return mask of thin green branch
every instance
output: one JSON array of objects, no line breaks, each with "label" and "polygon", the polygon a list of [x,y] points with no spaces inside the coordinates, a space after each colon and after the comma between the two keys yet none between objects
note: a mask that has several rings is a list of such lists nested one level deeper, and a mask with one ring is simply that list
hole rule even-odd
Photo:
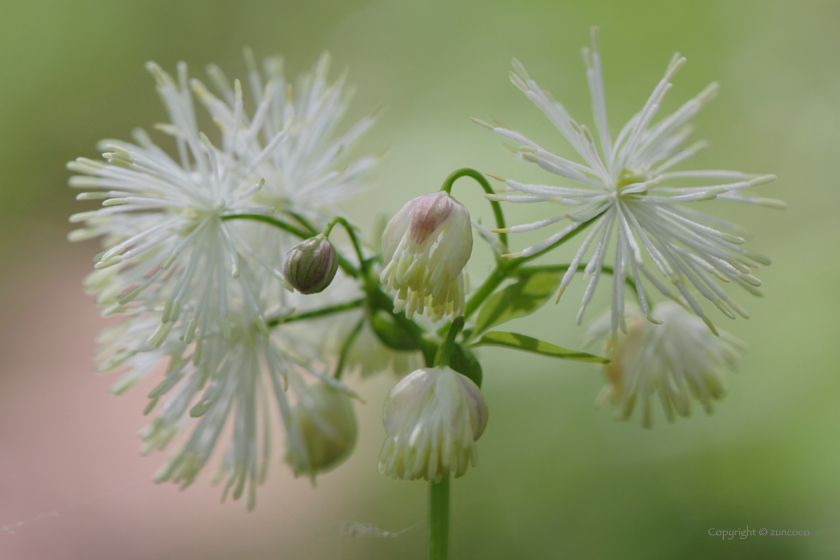
[{"label": "thin green branch", "polygon": [[[450,194],[454,183],[458,178],[465,177],[471,177],[480,184],[487,194],[496,194],[487,180],[482,174],[475,170],[470,168],[462,168],[449,175],[442,185],[441,190]],[[498,229],[506,229],[505,221],[501,205],[496,201],[489,201],[492,207]],[[507,233],[503,232],[498,233],[501,242],[505,249],[508,247],[508,240]]]},{"label": "thin green branch", "polygon": [[221,217],[221,221],[225,221],[237,219],[244,219],[264,222],[294,235],[302,239],[307,239],[313,236],[311,234],[277,218],[268,215],[260,214],[232,214]]},{"label": "thin green branch", "polygon": [[355,251],[358,258],[360,267],[365,266],[365,260],[360,243],[355,233],[355,227],[342,217],[334,217],[327,226],[324,231],[324,235],[328,238],[332,230],[336,224],[341,224],[346,231],[353,245]]},{"label": "thin green branch", "polygon": [[296,314],[289,316],[279,316],[270,318],[266,321],[267,327],[274,327],[279,325],[307,319],[311,319],[318,318],[362,307],[367,299],[364,298],[347,302]]},{"label": "thin green branch", "polygon": [[[308,232],[277,218],[262,214],[233,214],[224,216],[221,219],[225,221],[237,219],[244,219],[263,222],[283,230],[296,236],[303,240],[313,237],[320,232],[313,230]],[[359,277],[359,270],[349,261],[339,253],[339,265],[345,273],[355,278]],[[307,221],[307,227],[312,226]],[[297,220],[297,216],[293,216]]]},{"label": "thin green branch", "polygon": [[340,379],[342,375],[349,351],[353,343],[363,327],[367,319],[366,317],[362,317],[354,327],[347,337],[342,345],[339,355],[339,358],[334,375],[335,379]]},{"label": "thin green branch", "polygon": [[305,228],[313,235],[317,234],[320,230],[310,221],[306,217],[301,214],[292,211],[286,210],[285,213],[293,218]]}]

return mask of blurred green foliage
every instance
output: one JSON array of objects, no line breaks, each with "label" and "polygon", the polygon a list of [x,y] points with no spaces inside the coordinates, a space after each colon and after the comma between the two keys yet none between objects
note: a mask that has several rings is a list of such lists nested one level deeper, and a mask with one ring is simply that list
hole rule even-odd
[{"label": "blurred green foliage", "polygon": [[[697,158],[697,166],[777,174],[780,180],[762,192],[790,202],[787,212],[733,205],[714,206],[717,213],[741,223],[756,234],[749,246],[775,259],[763,273],[766,298],[738,297],[754,318],[720,325],[749,344],[740,373],[730,378],[729,395],[710,419],[699,413],[670,427],[660,415],[654,431],[642,431],[636,420],[615,424],[607,410],[595,411],[592,402],[602,382],[596,367],[490,349],[481,350],[491,421],[479,445],[481,464],[453,485],[453,559],[560,558],[660,559],[752,558],[835,558],[840,556],[840,380],[834,346],[840,333],[836,240],[840,233],[837,161],[840,154],[840,3],[827,1],[721,0],[707,2],[477,1],[198,1],[4,0],[0,30],[0,251],[27,241],[13,235],[20,224],[48,225],[67,232],[66,216],[82,208],[66,185],[65,162],[78,156],[96,157],[95,142],[104,137],[127,138],[135,125],[148,129],[166,117],[142,64],[153,59],[170,71],[182,59],[202,78],[205,64],[216,61],[232,76],[244,76],[241,46],[250,45],[258,56],[282,52],[292,74],[309,67],[323,49],[332,51],[336,68],[348,67],[358,90],[347,123],[385,102],[388,108],[358,151],[388,150],[373,191],[346,206],[347,213],[366,225],[377,211],[394,212],[406,199],[437,188],[450,171],[467,166],[506,177],[551,180],[505,153],[498,138],[470,122],[469,117],[496,118],[567,154],[561,136],[506,78],[513,55],[582,122],[592,122],[580,48],[587,43],[589,25],[600,24],[608,110],[614,133],[643,103],[676,49],[688,57],[663,110],[673,109],[713,80],[723,84],[719,99],[695,119],[700,137],[712,139],[713,148]],[[335,504],[391,531],[407,527],[425,516],[425,486],[388,480],[375,471],[380,401],[371,398],[361,412],[369,431],[349,467],[358,471],[359,486]],[[515,324],[517,330],[569,348],[580,348],[581,330],[572,325],[582,285],[574,283],[561,302]],[[345,558],[423,558],[422,526],[398,539],[359,539],[344,548]],[[735,529],[809,529],[809,537],[754,537],[724,541],[706,534],[710,528]],[[453,193],[487,224],[493,219],[479,189],[458,183]],[[243,543],[242,558],[288,549],[267,533],[263,544]],[[472,267],[475,283],[489,268],[489,252],[477,242]],[[507,206],[510,224],[543,217],[540,209]],[[588,319],[608,300],[602,289]],[[512,237],[514,248],[527,247],[528,236]],[[37,243],[64,243],[58,235]],[[562,262],[567,254],[543,260]],[[284,498],[263,494],[262,501]]]}]

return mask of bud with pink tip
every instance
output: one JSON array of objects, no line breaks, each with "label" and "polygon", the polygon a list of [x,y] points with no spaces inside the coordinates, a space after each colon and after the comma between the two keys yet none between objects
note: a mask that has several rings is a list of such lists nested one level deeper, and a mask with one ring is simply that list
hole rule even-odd
[{"label": "bud with pink tip", "polygon": [[383,260],[385,267],[379,279],[395,292],[395,312],[405,309],[407,317],[411,318],[414,313],[426,313],[434,320],[440,320],[445,314],[454,318],[464,313],[466,288],[463,269],[469,259],[472,248],[472,234],[469,213],[465,207],[451,198],[448,193],[442,191],[416,198],[406,203],[388,224],[382,238]]}]

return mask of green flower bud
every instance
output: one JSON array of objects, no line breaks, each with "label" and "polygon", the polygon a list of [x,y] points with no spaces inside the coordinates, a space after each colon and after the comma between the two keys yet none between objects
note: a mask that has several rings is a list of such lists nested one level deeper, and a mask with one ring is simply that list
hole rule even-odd
[{"label": "green flower bud", "polygon": [[345,394],[324,383],[320,383],[307,389],[300,397],[292,411],[293,422],[297,424],[299,438],[287,440],[286,462],[291,465],[296,476],[305,473],[313,477],[318,473],[329,471],[347,459],[355,447],[358,429],[351,399]]},{"label": "green flower bud", "polygon": [[323,233],[297,244],[286,256],[283,265],[283,274],[290,285],[303,294],[312,294],[321,292],[329,286],[336,274],[339,262],[338,253]]}]

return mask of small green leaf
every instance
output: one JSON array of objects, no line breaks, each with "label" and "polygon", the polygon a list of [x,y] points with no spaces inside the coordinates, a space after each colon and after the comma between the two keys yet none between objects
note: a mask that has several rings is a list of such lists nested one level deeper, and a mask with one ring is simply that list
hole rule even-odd
[{"label": "small green leaf", "polygon": [[521,334],[499,331],[493,331],[482,336],[480,340],[474,343],[475,346],[497,346],[511,348],[557,358],[588,362],[603,363],[609,363],[609,360],[583,352],[570,350]]},{"label": "small green leaf", "polygon": [[420,347],[414,337],[407,331],[395,322],[391,316],[383,313],[377,313],[371,319],[371,326],[375,333],[382,343],[394,350],[403,351],[410,351],[419,350]]},{"label": "small green leaf", "polygon": [[475,336],[501,323],[530,314],[546,303],[559,283],[562,273],[558,271],[537,271],[519,275],[518,281],[491,295],[480,309],[475,326],[470,335]]},{"label": "small green leaf", "polygon": [[483,372],[480,363],[472,351],[468,348],[459,343],[455,343],[450,358],[449,366],[454,370],[472,380],[477,386],[481,387],[483,376]]}]

